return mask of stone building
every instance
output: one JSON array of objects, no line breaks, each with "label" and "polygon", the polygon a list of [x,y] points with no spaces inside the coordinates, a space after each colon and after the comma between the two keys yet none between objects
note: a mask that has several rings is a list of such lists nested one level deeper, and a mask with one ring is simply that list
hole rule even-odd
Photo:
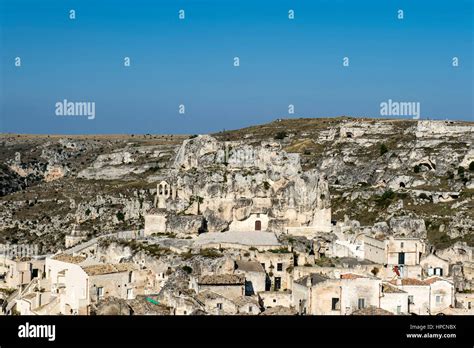
[{"label": "stone building", "polygon": [[235,262],[235,267],[234,274],[243,274],[245,277],[245,295],[249,296],[265,290],[266,280],[266,274],[264,269],[260,263],[255,261],[247,261],[239,260]]},{"label": "stone building", "polygon": [[144,284],[140,284],[137,277],[144,282],[145,278],[140,276],[140,271],[136,265],[127,263],[111,264],[98,263],[82,256],[75,256],[64,254],[60,254],[46,260],[46,267],[47,277],[51,283],[51,292],[53,297],[57,297],[59,301],[58,314],[86,314],[90,313],[90,306],[107,297],[115,297],[125,299],[133,299],[138,294],[143,292]]},{"label": "stone building", "polygon": [[421,272],[420,261],[425,251],[426,245],[420,238],[391,237],[388,239],[380,240],[369,236],[365,236],[364,241],[364,259],[383,265],[390,269],[394,269],[395,274],[399,277],[411,277],[414,275],[421,277]]},{"label": "stone building", "polygon": [[17,288],[28,285],[34,278],[44,278],[45,262],[44,258],[34,257],[22,257],[20,258],[2,258],[0,261],[6,271],[3,277],[6,288]]},{"label": "stone building", "polygon": [[388,283],[383,283],[381,289],[380,304],[380,308],[388,311],[394,314],[409,314],[408,305],[409,307],[408,300],[409,296],[407,292],[396,287]]},{"label": "stone building", "polygon": [[379,307],[379,300],[381,280],[377,278],[350,273],[342,274],[339,279],[332,279],[320,274],[314,273],[294,281],[293,288],[293,307],[298,310],[300,314],[323,315],[347,315],[356,310],[371,306]]},{"label": "stone building", "polygon": [[408,278],[394,280],[389,283],[404,291],[408,294],[408,312],[419,315],[434,315],[445,311],[454,307],[454,298],[455,290],[452,282],[435,276],[424,280]]},{"label": "stone building", "polygon": [[196,283],[196,279],[192,279],[191,288],[194,288],[198,294],[205,290],[208,290],[226,297],[226,298],[233,299],[245,295],[245,276],[241,274],[215,274],[213,275],[205,275],[198,278]]},{"label": "stone building", "polygon": [[263,252],[258,252],[254,254],[254,260],[261,264],[267,275],[265,290],[268,291],[274,291],[291,290],[292,280],[289,270],[294,266],[294,254],[284,249],[279,250]]},{"label": "stone building", "polygon": [[196,296],[196,300],[201,303],[205,312],[209,314],[216,315],[234,315],[238,313],[238,307],[235,302],[222,295],[223,294],[216,293],[210,290],[203,290]]},{"label": "stone building", "polygon": [[430,277],[434,275],[442,277],[446,277],[449,276],[449,262],[433,254],[429,254],[428,256],[424,257],[420,260],[420,265],[422,266],[423,272],[423,277]]}]

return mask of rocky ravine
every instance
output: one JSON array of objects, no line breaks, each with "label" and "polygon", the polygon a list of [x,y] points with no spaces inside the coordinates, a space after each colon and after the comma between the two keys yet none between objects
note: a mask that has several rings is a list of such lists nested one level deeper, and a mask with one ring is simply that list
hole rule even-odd
[{"label": "rocky ravine", "polygon": [[[197,187],[205,188],[207,194],[223,195],[239,199],[239,190],[251,191],[252,195],[265,197],[267,190],[286,177],[300,177],[298,182],[303,186],[308,182],[327,182],[329,194],[313,204],[328,204],[329,196],[334,221],[347,221],[352,233],[363,231],[424,236],[439,250],[460,240],[474,245],[473,231],[474,221],[474,124],[465,122],[355,119],[351,118],[278,120],[269,124],[219,133],[203,139],[196,148],[191,148],[196,141],[181,144],[189,137],[148,135],[132,136],[47,136],[1,135],[2,148],[0,163],[0,242],[34,242],[43,247],[43,252],[63,248],[64,236],[74,228],[89,236],[120,230],[143,227],[143,216],[153,206],[157,181],[174,175],[179,167],[187,173],[179,177],[184,188],[197,179]],[[224,189],[225,176],[221,164],[231,168],[235,159],[241,162],[242,156],[246,160],[251,156],[263,156],[266,160],[251,162],[245,176],[241,171],[232,180],[238,187]],[[232,152],[225,143],[239,141],[239,152]],[[262,171],[276,180],[266,184],[260,179]],[[282,158],[272,155],[274,146],[281,150]],[[194,173],[204,167],[209,178]],[[200,153],[196,157],[185,155],[186,151]],[[303,191],[296,185],[292,196]],[[177,209],[186,209],[186,202],[182,201]],[[276,194],[276,198],[285,196],[284,189]],[[189,191],[189,197],[203,194]],[[216,218],[214,227],[218,230],[220,221]],[[202,209],[212,212],[212,206]]]}]

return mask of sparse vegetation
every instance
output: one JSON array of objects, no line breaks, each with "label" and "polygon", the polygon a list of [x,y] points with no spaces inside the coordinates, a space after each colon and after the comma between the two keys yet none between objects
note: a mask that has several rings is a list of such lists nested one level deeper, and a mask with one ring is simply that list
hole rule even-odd
[{"label": "sparse vegetation", "polygon": [[116,216],[119,221],[124,221],[125,219],[125,215],[122,211],[118,211],[120,212],[117,212]]},{"label": "sparse vegetation", "polygon": [[187,274],[191,274],[193,271],[194,270],[190,267],[186,265],[182,267],[182,270],[186,272]]},{"label": "sparse vegetation", "polygon": [[218,250],[211,248],[207,248],[205,249],[201,249],[199,253],[199,255],[200,255],[207,258],[218,258],[224,256]]},{"label": "sparse vegetation", "polygon": [[278,140],[282,140],[288,136],[286,132],[284,131],[279,131],[279,133],[278,131],[274,137],[274,139]]},{"label": "sparse vegetation", "polygon": [[380,154],[381,156],[388,152],[389,150],[386,144],[382,143],[380,146]]}]

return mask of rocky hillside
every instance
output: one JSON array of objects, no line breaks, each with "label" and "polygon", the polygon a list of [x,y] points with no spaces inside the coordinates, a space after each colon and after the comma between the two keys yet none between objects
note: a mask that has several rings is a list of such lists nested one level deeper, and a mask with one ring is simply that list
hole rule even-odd
[{"label": "rocky hillside", "polygon": [[474,213],[474,124],[469,122],[393,120],[341,118],[320,119],[277,120],[269,124],[221,133],[217,135],[221,140],[247,139],[250,143],[271,138],[278,140],[285,151],[300,153],[304,170],[315,168],[326,175],[329,182],[333,220],[340,221],[346,217],[360,227],[373,226],[383,232],[387,230],[402,234],[409,230],[417,231],[419,236],[426,236],[439,249],[458,241],[465,241],[473,245]]},{"label": "rocky hillside", "polygon": [[[273,157],[270,168],[259,168],[276,177],[299,176],[302,182],[313,173],[322,174],[327,183],[334,222],[346,220],[356,233],[365,229],[400,234],[410,231],[427,238],[436,248],[444,248],[460,240],[474,245],[474,123],[460,122],[333,118],[278,120],[268,124],[214,134],[219,145],[212,141],[208,144],[221,161],[218,165],[207,163],[205,153],[196,156],[202,163],[193,161],[193,156],[183,155],[183,151],[194,151],[191,140],[187,148],[181,144],[187,139],[193,140],[194,136],[131,135],[127,136],[57,136],[1,135],[0,174],[0,242],[35,242],[45,251],[63,247],[64,236],[74,228],[89,236],[115,231],[143,227],[143,216],[153,206],[157,182],[172,175],[178,165],[187,171],[182,180],[193,181],[200,177],[193,174],[204,164],[216,183],[226,179],[220,165],[232,166],[232,160],[253,160],[253,156],[263,156],[275,147],[282,150],[283,158]],[[255,195],[264,194],[271,183],[258,182],[258,173],[249,170],[249,175],[236,178],[243,190],[247,179],[255,178]],[[234,153],[224,145],[228,142],[240,142],[240,152]],[[199,184],[211,192],[214,187]],[[296,164],[295,153],[302,160]]]}]

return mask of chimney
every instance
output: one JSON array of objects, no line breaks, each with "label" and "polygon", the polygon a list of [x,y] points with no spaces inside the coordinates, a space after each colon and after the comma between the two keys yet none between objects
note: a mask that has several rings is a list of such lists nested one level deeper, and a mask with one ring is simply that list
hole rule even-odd
[{"label": "chimney", "polygon": [[41,305],[41,292],[38,291],[36,294],[36,307],[40,307]]}]

